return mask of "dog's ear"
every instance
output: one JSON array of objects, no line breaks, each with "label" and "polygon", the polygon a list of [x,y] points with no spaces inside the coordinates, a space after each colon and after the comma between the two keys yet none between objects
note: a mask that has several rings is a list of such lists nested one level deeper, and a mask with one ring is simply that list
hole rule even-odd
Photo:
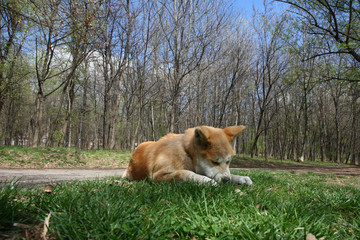
[{"label": "dog's ear", "polygon": [[228,127],[224,129],[223,130],[225,134],[229,137],[229,141],[232,142],[234,138],[238,135],[243,131],[247,128],[246,127],[241,125],[239,126],[234,126]]},{"label": "dog's ear", "polygon": [[210,145],[210,143],[208,139],[209,135],[208,137],[207,129],[203,127],[197,127],[195,130],[195,143],[199,146],[204,149],[208,148]]}]

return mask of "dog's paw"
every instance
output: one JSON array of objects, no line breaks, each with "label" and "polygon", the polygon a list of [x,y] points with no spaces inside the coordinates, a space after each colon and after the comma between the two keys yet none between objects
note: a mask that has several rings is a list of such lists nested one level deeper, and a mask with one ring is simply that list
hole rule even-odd
[{"label": "dog's paw", "polygon": [[251,179],[249,179],[251,178],[246,176],[242,178],[243,183],[241,183],[249,186],[254,184],[253,183]]},{"label": "dog's paw", "polygon": [[239,184],[248,185],[248,186],[253,185],[253,183],[251,179],[249,178],[251,177],[245,176],[236,176],[236,175],[234,176],[233,174],[232,178],[232,182]]},{"label": "dog's paw", "polygon": [[216,186],[218,183],[214,180],[208,177],[204,176],[202,180],[202,183],[209,184],[213,185],[211,186]]}]

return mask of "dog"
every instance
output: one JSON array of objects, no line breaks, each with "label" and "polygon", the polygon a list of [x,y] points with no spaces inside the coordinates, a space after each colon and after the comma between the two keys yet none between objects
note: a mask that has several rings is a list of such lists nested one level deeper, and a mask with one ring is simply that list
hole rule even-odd
[{"label": "dog", "polygon": [[201,126],[187,129],[184,134],[168,134],[157,141],[149,141],[140,144],[133,153],[128,166],[123,177],[132,180],[151,180],[156,182],[173,181],[186,181],[188,180],[200,183],[209,183],[216,186],[219,182],[231,182],[237,184],[253,185],[249,177],[230,174],[229,166],[231,160],[234,155],[233,142],[236,136],[245,130],[246,126],[233,126],[222,129],[208,126]]}]

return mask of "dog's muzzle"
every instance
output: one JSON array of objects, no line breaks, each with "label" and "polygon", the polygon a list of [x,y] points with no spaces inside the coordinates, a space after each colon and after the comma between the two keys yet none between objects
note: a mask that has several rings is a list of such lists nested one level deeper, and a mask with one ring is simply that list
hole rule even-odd
[{"label": "dog's muzzle", "polygon": [[224,184],[225,183],[230,181],[230,178],[228,177],[225,177],[221,178],[221,180]]}]

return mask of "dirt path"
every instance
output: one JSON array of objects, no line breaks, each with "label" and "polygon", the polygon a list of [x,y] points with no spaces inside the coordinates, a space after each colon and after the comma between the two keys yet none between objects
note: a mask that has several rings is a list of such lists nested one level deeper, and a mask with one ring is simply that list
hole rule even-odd
[{"label": "dirt path", "polygon": [[[84,180],[88,180],[97,179],[114,176],[122,176],[125,169],[81,169],[77,168],[57,169],[20,169],[0,168],[0,186],[14,179],[18,180],[19,185],[26,186],[30,186],[38,184],[52,184],[65,181]],[[236,168],[252,170],[251,169],[275,170],[280,171],[294,171],[300,173],[310,172],[324,174],[334,174],[339,176],[352,177],[360,181],[360,167],[358,166],[345,165],[333,166],[311,165],[304,164],[302,165],[273,165],[269,164],[266,166],[242,165],[241,166],[237,165]]]},{"label": "dirt path", "polygon": [[20,186],[30,186],[38,184],[52,184],[66,181],[83,180],[88,180],[99,179],[107,177],[116,176],[121,176],[126,169],[0,169],[0,186],[4,184],[8,183],[12,180],[17,179]]}]

